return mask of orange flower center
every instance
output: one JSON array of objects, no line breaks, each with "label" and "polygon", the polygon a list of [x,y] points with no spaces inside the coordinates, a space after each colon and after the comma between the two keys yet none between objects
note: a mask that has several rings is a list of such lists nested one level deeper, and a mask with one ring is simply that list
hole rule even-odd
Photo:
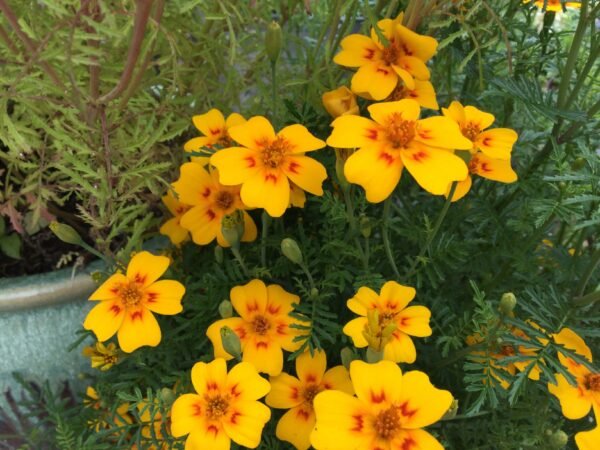
[{"label": "orange flower center", "polygon": [[227,210],[233,205],[234,201],[234,195],[227,191],[221,191],[216,194],[215,202],[217,207],[223,210]]},{"label": "orange flower center", "polygon": [[310,404],[312,407],[314,399],[317,394],[322,391],[321,387],[319,385],[315,384],[310,384],[304,389],[303,394],[302,394],[306,402]]},{"label": "orange flower center", "polygon": [[406,148],[409,143],[414,139],[416,133],[415,130],[415,121],[403,120],[401,113],[392,113],[389,117],[386,124],[384,132],[387,140],[393,148],[397,149],[400,148]]},{"label": "orange flower center", "polygon": [[409,97],[410,91],[403,85],[398,84],[396,87],[385,101],[398,101],[403,99]]},{"label": "orange flower center", "polygon": [[225,148],[233,146],[234,142],[226,132],[225,131],[223,135],[216,143],[216,144],[221,146],[221,147]]},{"label": "orange flower center", "polygon": [[388,409],[380,412],[375,419],[374,424],[374,428],[378,437],[384,440],[391,440],[396,435],[400,428],[400,416],[396,407],[393,406]]},{"label": "orange flower center", "polygon": [[256,315],[258,316],[255,316],[252,322],[252,327],[254,332],[260,335],[265,335],[267,332],[271,327],[271,325],[268,319],[261,315]]},{"label": "orange flower center", "polygon": [[396,42],[392,41],[382,50],[382,58],[384,62],[388,65],[397,64],[399,59],[402,55],[402,51],[399,45]]},{"label": "orange flower center", "polygon": [[502,345],[500,349],[500,354],[504,356],[514,356],[516,352],[515,351],[514,347],[511,345]]},{"label": "orange flower center", "polygon": [[262,153],[262,159],[264,166],[272,169],[276,169],[282,164],[285,157],[290,151],[290,144],[285,138],[281,137],[277,137],[276,139],[269,143],[263,148]]},{"label": "orange flower center", "polygon": [[584,385],[587,390],[595,391],[596,392],[600,392],[600,374],[590,374],[592,373],[585,375],[584,381]]},{"label": "orange flower center", "polygon": [[472,122],[469,122],[461,129],[463,136],[472,141],[475,141],[477,137],[480,133],[481,131],[480,126]]},{"label": "orange flower center", "polygon": [[216,396],[212,397],[206,397],[206,416],[208,420],[216,420],[220,418],[226,414],[228,410],[229,404],[229,397],[217,394]]},{"label": "orange flower center", "polygon": [[119,292],[119,296],[122,301],[127,307],[131,307],[135,306],[139,304],[143,296],[141,291],[138,286],[135,282],[131,282],[128,284],[122,286]]}]

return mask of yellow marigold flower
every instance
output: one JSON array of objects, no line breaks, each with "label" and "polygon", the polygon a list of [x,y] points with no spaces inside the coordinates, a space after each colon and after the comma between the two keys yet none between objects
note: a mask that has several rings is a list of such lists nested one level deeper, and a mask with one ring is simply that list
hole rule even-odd
[{"label": "yellow marigold flower", "polygon": [[100,342],[104,342],[117,333],[120,348],[128,353],[146,345],[154,347],[160,343],[161,331],[158,323],[153,314],[174,315],[182,311],[181,300],[185,292],[185,287],[179,282],[172,280],[158,280],[167,269],[169,264],[169,258],[164,256],[156,256],[146,251],[135,254],[129,263],[126,274],[116,273],[106,280],[88,299],[99,302],[88,314],[83,324],[85,329],[93,331]]},{"label": "yellow marigold flower", "polygon": [[110,343],[106,346],[101,342],[96,342],[94,346],[85,346],[81,354],[91,359],[91,368],[96,368],[102,371],[108,371],[113,365],[117,363],[119,359],[119,351],[114,343]]},{"label": "yellow marigold flower", "polygon": [[281,286],[275,285],[266,286],[261,280],[255,279],[245,285],[234,287],[230,293],[231,302],[235,310],[240,316],[220,320],[212,324],[207,330],[206,334],[213,344],[215,357],[228,360],[233,357],[224,350],[221,338],[220,331],[222,327],[227,326],[240,338],[244,361],[252,363],[256,368],[260,372],[275,376],[281,373],[283,366],[283,349],[287,351],[295,351],[302,345],[293,339],[302,334],[296,329],[289,327],[293,324],[307,324],[290,317],[289,313],[293,311],[293,304],[300,304],[300,298],[285,291]]},{"label": "yellow marigold flower", "polygon": [[[543,8],[546,3],[546,10],[554,12],[562,12],[563,8],[560,0],[547,0],[547,2],[544,0],[534,0],[534,4],[539,8]],[[564,3],[565,7],[570,8],[574,8],[579,9],[581,6],[581,2],[575,2],[565,1]],[[523,3],[529,3],[533,0],[523,0]]]},{"label": "yellow marigold flower", "polygon": [[[404,85],[398,84],[391,93],[384,101],[387,102],[396,101],[404,99],[414,99],[421,107],[435,110],[439,110],[436,94],[432,83],[428,81],[415,80],[415,85],[414,89],[409,89]],[[360,96],[370,100],[374,100],[366,93],[360,94]]]},{"label": "yellow marigold flower", "polygon": [[596,422],[597,424],[595,428],[589,431],[584,432],[580,432],[575,435],[575,441],[579,450],[598,450],[598,444],[600,441],[600,426],[598,426],[598,421],[600,418],[600,410],[595,410]]},{"label": "yellow marigold flower", "polygon": [[208,164],[211,154],[220,148],[230,147],[233,143],[229,134],[229,129],[246,121],[244,117],[237,113],[232,113],[225,119],[222,113],[216,109],[212,109],[204,114],[193,116],[192,120],[194,125],[202,134],[202,136],[193,138],[184,144],[184,150],[187,152],[207,152],[207,157],[194,156],[190,158],[193,161],[204,165]]},{"label": "yellow marigold flower", "polygon": [[[562,374],[556,374],[556,384],[547,383],[549,391],[558,398],[564,416],[569,419],[579,419],[587,415],[593,406],[596,417],[600,417],[600,373],[592,372],[588,368],[559,352],[558,356],[560,361],[576,379],[577,386],[572,386]],[[592,353],[581,337],[568,328],[565,328],[553,336],[555,342],[582,356],[592,363]]]},{"label": "yellow marigold flower", "polygon": [[269,407],[257,401],[268,393],[270,389],[268,381],[262,378],[251,364],[243,362],[236,365],[228,372],[225,359],[219,358],[209,363],[198,362],[193,366],[191,374],[192,383],[196,393],[183,395],[174,402],[171,411],[171,434],[176,437],[188,435],[185,446],[186,450],[229,450],[232,440],[241,446],[255,448],[259,445],[263,428],[271,415]]},{"label": "yellow marigold flower", "polygon": [[188,238],[189,234],[188,230],[181,225],[181,218],[191,207],[181,202],[173,195],[172,191],[169,190],[166,195],[162,197],[162,201],[169,211],[174,217],[166,221],[160,228],[160,233],[169,237],[170,241],[175,245],[178,245]]},{"label": "yellow marigold flower", "polygon": [[453,398],[449,391],[434,388],[425,372],[411,371],[403,374],[397,365],[389,361],[381,361],[375,364],[368,364],[362,361],[352,361],[350,368],[350,374],[356,397],[343,392],[330,390],[319,393],[314,400],[314,407],[316,415],[316,427],[311,436],[311,443],[316,450],[367,449],[420,449],[434,450],[443,449],[442,445],[430,434],[422,428],[439,421],[452,404]]},{"label": "yellow marigold flower", "polygon": [[406,306],[414,299],[416,292],[414,288],[401,285],[393,281],[388,281],[382,287],[379,295],[367,287],[360,287],[355,296],[347,301],[348,308],[361,316],[348,322],[343,328],[343,332],[352,338],[354,345],[360,349],[369,345],[364,333],[369,321],[367,317],[370,311],[378,311],[378,323],[381,330],[378,337],[382,338],[381,332],[389,325],[394,324],[395,326],[389,339],[383,347],[383,358],[392,361],[413,363],[416,359],[416,349],[410,336],[427,337],[433,333],[429,325],[431,313],[429,309],[423,306]]},{"label": "yellow marigold flower", "polygon": [[[452,201],[456,201],[465,196],[471,188],[472,183],[471,174],[478,175],[491,180],[506,183],[513,183],[519,178],[512,168],[510,160],[512,149],[518,137],[515,131],[507,128],[485,129],[491,126],[495,119],[493,115],[482,111],[472,106],[464,106],[454,100],[448,108],[441,108],[444,116],[454,120],[459,126],[463,135],[472,142],[471,155],[466,157],[468,161],[469,175],[463,180],[459,182],[455,190]],[[450,187],[445,195],[449,194]]]},{"label": "yellow marigold flower", "polygon": [[404,99],[399,101],[373,104],[367,108],[373,120],[357,116],[343,116],[332,121],[333,130],[327,141],[328,146],[340,148],[360,148],[349,157],[344,166],[344,175],[349,182],[361,185],[365,189],[367,200],[371,202],[381,202],[389,196],[397,185],[404,167],[408,170],[422,188],[433,194],[443,195],[451,182],[464,180],[468,174],[467,166],[462,159],[445,149],[471,149],[472,143],[462,135],[457,124],[446,117],[431,117],[419,120],[420,108],[418,103],[411,99]]},{"label": "yellow marigold flower", "polygon": [[[225,186],[220,183],[218,171],[214,170],[210,173],[198,163],[191,162],[182,164],[180,178],[172,185],[181,202],[192,207],[181,218],[181,226],[190,231],[194,242],[199,245],[206,245],[210,243],[216,238],[219,245],[229,248],[229,244],[222,235],[222,220],[224,216],[233,214],[235,211],[247,209],[240,199],[240,186]],[[257,235],[256,225],[246,211],[242,211],[244,222],[244,233],[241,240],[247,242],[255,240]]]},{"label": "yellow marigold flower", "polygon": [[402,25],[402,14],[396,20],[386,19],[378,21],[377,25],[388,41],[387,46],[382,43],[373,28],[370,37],[358,34],[353,34],[344,38],[341,43],[342,51],[334,57],[334,62],[347,67],[359,67],[351,82],[351,90],[360,95],[367,94],[375,100],[382,100],[388,97],[401,80],[406,87],[411,90],[415,88],[415,79],[425,81],[430,79],[430,73],[425,63],[435,54],[438,43],[434,38],[418,34]]},{"label": "yellow marigold flower", "polygon": [[344,392],[352,396],[354,392],[347,369],[343,366],[336,366],[326,371],[327,364],[325,351],[315,350],[313,357],[308,351],[296,358],[296,370],[297,378],[285,373],[270,378],[271,390],[264,401],[273,408],[290,409],[281,418],[277,424],[276,435],[279,439],[289,442],[298,450],[307,450],[310,446],[310,435],[316,422],[313,406],[313,400],[318,393],[331,389]]},{"label": "yellow marigold flower", "polygon": [[133,423],[133,420],[129,413],[129,403],[123,403],[118,406],[114,414],[103,404],[95,388],[89,385],[86,389],[86,396],[83,401],[85,407],[99,411],[99,416],[93,421],[88,422],[88,426],[94,429],[95,432],[99,432],[102,430],[109,429],[114,426],[124,426]]},{"label": "yellow marigold flower", "polygon": [[322,184],[327,176],[325,167],[314,159],[304,156],[306,152],[317,150],[325,146],[325,142],[315,137],[303,126],[298,124],[287,126],[276,134],[270,122],[261,115],[250,119],[245,123],[232,128],[229,131],[231,137],[242,146],[229,148],[219,151],[212,156],[210,162],[219,169],[220,182],[225,185],[241,185],[241,200],[249,207],[264,208],[272,217],[281,217],[290,203],[290,180],[302,189],[318,196],[323,195]]},{"label": "yellow marigold flower", "polygon": [[322,102],[325,108],[330,115],[335,118],[344,115],[359,115],[359,108],[357,103],[355,94],[346,86],[342,86],[334,90],[326,92],[322,95]]}]

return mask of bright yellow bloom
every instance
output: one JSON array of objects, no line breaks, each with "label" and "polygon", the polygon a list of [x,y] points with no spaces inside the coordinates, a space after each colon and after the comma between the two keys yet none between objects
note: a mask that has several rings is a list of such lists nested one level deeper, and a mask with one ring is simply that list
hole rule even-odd
[{"label": "bright yellow bloom", "polygon": [[599,410],[596,414],[596,422],[597,424],[595,428],[589,431],[584,432],[580,432],[575,435],[575,441],[579,450],[598,450],[598,443],[600,443],[600,426],[598,426],[598,421],[600,414]]},{"label": "bright yellow bloom", "polygon": [[256,368],[260,372],[275,376],[281,373],[283,366],[283,349],[287,351],[296,351],[301,344],[293,339],[302,334],[296,329],[289,327],[293,324],[308,324],[290,317],[289,313],[293,311],[293,304],[300,304],[300,298],[285,291],[281,286],[275,285],[266,286],[261,280],[255,279],[245,285],[234,287],[229,294],[233,307],[240,317],[233,317],[217,321],[208,328],[206,333],[213,345],[215,358],[224,358],[228,360],[232,358],[223,347],[220,333],[221,327],[228,326],[240,338],[244,361],[252,363]]},{"label": "bright yellow bloom", "polygon": [[[172,186],[181,202],[191,207],[181,218],[181,226],[190,231],[194,242],[199,245],[206,245],[210,243],[216,238],[219,245],[229,248],[229,244],[224,238],[221,230],[223,217],[232,214],[236,211],[247,209],[240,199],[240,186],[225,186],[219,183],[219,174],[215,169],[210,173],[198,163],[190,162],[182,165],[180,171],[180,178]],[[242,211],[244,219],[244,233],[241,240],[247,242],[255,240],[257,235],[257,231],[255,223],[246,211]]]},{"label": "bright yellow bloom", "polygon": [[325,351],[316,350],[312,357],[308,351],[296,358],[296,370],[297,378],[285,373],[270,378],[271,390],[265,400],[266,404],[274,408],[289,409],[281,418],[277,424],[276,435],[279,439],[289,442],[298,450],[307,450],[310,446],[310,435],[315,425],[315,416],[313,406],[313,400],[318,393],[331,389],[353,395],[354,391],[348,372],[344,366],[336,366],[326,371],[327,364]]},{"label": "bright yellow bloom", "polygon": [[110,343],[106,346],[100,342],[96,342],[94,346],[88,346],[84,347],[82,354],[90,359],[92,368],[96,368],[102,371],[107,371],[119,361],[119,351],[114,343]]},{"label": "bright yellow bloom", "polygon": [[185,143],[184,148],[185,152],[202,152],[207,153],[207,157],[195,156],[191,157],[192,161],[204,165],[208,164],[210,156],[213,152],[219,149],[232,146],[232,141],[228,131],[232,127],[243,123],[246,121],[244,117],[237,113],[233,113],[228,116],[226,120],[221,112],[216,109],[212,109],[205,114],[193,116],[192,120],[196,128],[204,135],[193,138]]},{"label": "bright yellow bloom", "polygon": [[437,422],[451,406],[453,398],[449,391],[434,388],[425,372],[411,371],[403,374],[397,365],[389,361],[381,361],[372,365],[361,361],[352,361],[350,368],[350,375],[357,398],[342,392],[330,390],[318,394],[313,402],[316,415],[316,427],[311,436],[311,443],[316,450],[347,450],[351,449],[388,450],[443,450],[442,445],[430,434],[422,428]]},{"label": "bright yellow bloom", "polygon": [[173,195],[172,191],[169,190],[166,195],[162,197],[162,201],[169,211],[174,217],[166,221],[160,228],[160,233],[169,237],[170,241],[176,246],[188,238],[189,234],[188,230],[181,226],[181,218],[191,207],[181,202]]},{"label": "bright yellow bloom", "polygon": [[[431,82],[425,81],[415,80],[415,85],[414,89],[409,89],[405,86],[400,84],[397,85],[392,92],[384,101],[387,102],[396,101],[404,99],[412,99],[418,102],[421,107],[430,109],[439,110],[439,106],[437,100],[435,91]],[[359,95],[362,97],[372,100],[374,100],[366,93]]]},{"label": "bright yellow bloom", "polygon": [[175,401],[171,410],[171,431],[173,436],[178,437],[188,434],[185,450],[230,450],[231,440],[242,446],[255,449],[260,443],[262,430],[271,417],[270,408],[257,401],[271,390],[268,381],[262,378],[251,364],[243,362],[236,365],[228,372],[225,360],[220,358],[208,363],[199,362],[192,367],[191,378],[196,394],[184,394]]},{"label": "bright yellow bloom", "polygon": [[100,342],[104,342],[117,333],[120,348],[128,353],[146,345],[154,347],[160,343],[161,331],[158,323],[153,314],[174,315],[182,311],[181,300],[185,292],[185,287],[179,282],[172,280],[158,280],[169,267],[169,258],[162,256],[156,256],[146,251],[135,254],[129,263],[126,274],[116,273],[109,278],[90,296],[89,300],[100,302],[88,314],[84,322],[84,328],[93,331]]},{"label": "bright yellow bloom", "polygon": [[[472,142],[471,155],[465,154],[465,159],[469,160],[468,166],[470,174],[478,175],[491,180],[506,183],[514,183],[518,178],[511,166],[510,158],[513,146],[518,138],[517,134],[514,130],[506,128],[485,129],[492,125],[495,119],[493,115],[482,111],[472,106],[463,107],[459,102],[453,101],[448,108],[442,108],[443,114],[456,122],[459,126],[463,135]],[[452,201],[456,201],[466,195],[473,183],[469,174],[465,179],[459,182],[455,190]],[[449,188],[445,194],[449,195]]]},{"label": "bright yellow bloom", "polygon": [[353,34],[344,38],[341,43],[342,51],[334,57],[334,62],[347,67],[359,67],[352,79],[351,90],[360,95],[368,95],[375,100],[382,100],[389,96],[400,81],[410,90],[415,89],[415,79],[425,81],[430,79],[430,73],[425,63],[435,54],[438,45],[436,40],[432,37],[420,35],[402,25],[402,14],[396,20],[388,19],[380,20],[377,24],[383,34],[389,42],[385,46],[372,28],[370,37],[357,34]]},{"label": "bright yellow bloom", "polygon": [[325,92],[322,96],[322,102],[325,108],[330,115],[335,118],[344,115],[359,115],[359,108],[357,103],[355,94],[346,86],[342,86],[332,91]]},{"label": "bright yellow bloom", "polygon": [[413,363],[416,359],[416,349],[410,336],[427,337],[433,333],[429,325],[431,313],[429,309],[423,306],[406,306],[414,299],[416,292],[414,288],[401,285],[393,281],[388,281],[382,287],[379,295],[367,287],[360,287],[355,296],[347,301],[348,308],[361,316],[348,322],[343,328],[343,332],[352,338],[354,345],[359,348],[367,347],[369,344],[363,333],[368,324],[368,311],[377,310],[379,325],[384,330],[388,325],[395,324],[395,328],[388,341],[383,347],[383,358],[390,361]]},{"label": "bright yellow bloom", "polygon": [[210,162],[219,169],[220,182],[225,185],[241,185],[241,199],[248,207],[263,208],[273,217],[281,217],[290,203],[290,181],[302,189],[315,195],[323,195],[322,184],[327,176],[325,167],[314,159],[304,156],[306,152],[317,150],[325,146],[325,142],[315,137],[303,126],[298,124],[285,127],[277,135],[268,119],[258,116],[229,130],[230,136],[242,147],[232,147],[219,151],[212,156]]},{"label": "bright yellow bloom", "polygon": [[114,414],[108,408],[101,400],[96,390],[91,386],[86,387],[86,396],[83,401],[84,406],[98,411],[98,414],[93,421],[88,422],[89,427],[94,429],[97,432],[116,426],[116,427],[128,425],[133,423],[133,419],[128,412],[129,408],[129,403],[123,403],[118,406]]},{"label": "bright yellow bloom", "polygon": [[[547,383],[549,391],[558,398],[564,416],[569,419],[579,419],[587,415],[593,406],[596,417],[600,417],[600,373],[592,372],[588,368],[559,352],[558,356],[560,361],[576,379],[577,386],[572,386],[566,378],[560,374],[555,375],[558,384]],[[553,336],[555,342],[582,356],[592,363],[592,353],[581,337],[568,328],[565,328]]]},{"label": "bright yellow bloom", "polygon": [[410,98],[394,102],[373,104],[367,107],[373,120],[357,116],[343,116],[332,121],[333,131],[326,143],[332,147],[341,148],[360,148],[349,157],[344,167],[345,178],[351,183],[359,184],[365,189],[367,200],[371,202],[380,202],[389,197],[398,183],[404,167],[408,170],[422,188],[433,194],[443,195],[451,182],[463,180],[468,176],[467,166],[463,160],[446,149],[471,149],[472,143],[462,135],[458,126],[454,121],[444,117],[431,117],[419,120],[420,108],[418,103]]},{"label": "bright yellow bloom", "polygon": [[[546,5],[546,10],[554,12],[562,12],[563,10],[561,0],[547,0]],[[575,2],[565,1],[564,3],[566,8],[574,8],[579,9],[581,6],[581,2]],[[546,0],[534,0],[535,5],[539,8],[543,8]],[[532,0],[523,0],[523,3],[530,3]]]}]

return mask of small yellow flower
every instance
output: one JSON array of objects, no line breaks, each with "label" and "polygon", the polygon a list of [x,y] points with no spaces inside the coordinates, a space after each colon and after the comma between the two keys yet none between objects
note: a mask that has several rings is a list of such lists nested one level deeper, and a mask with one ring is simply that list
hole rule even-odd
[{"label": "small yellow flower", "polygon": [[355,94],[346,86],[342,86],[334,90],[326,92],[322,95],[322,102],[325,108],[330,115],[335,118],[344,115],[359,115],[359,108],[357,103]]},{"label": "small yellow flower", "polygon": [[96,390],[91,386],[86,387],[86,396],[83,401],[84,406],[98,411],[98,416],[92,421],[88,422],[88,426],[94,429],[95,432],[108,429],[115,426],[125,426],[133,423],[133,420],[129,413],[129,403],[123,403],[118,406],[114,414],[103,404]]},{"label": "small yellow flower", "polygon": [[[491,126],[495,119],[493,115],[482,111],[472,106],[464,106],[454,100],[448,108],[441,108],[444,116],[450,118],[458,124],[464,137],[473,142],[469,154],[464,155],[468,161],[469,175],[458,183],[454,193],[452,201],[457,201],[468,193],[472,184],[471,174],[478,175],[491,180],[506,183],[512,183],[517,181],[517,175],[512,168],[510,160],[513,146],[519,137],[513,129],[504,128],[486,129]],[[449,188],[445,195],[449,195]]]},{"label": "small yellow flower", "polygon": [[[163,426],[163,420],[166,424],[166,428],[167,432],[170,432],[169,427],[171,412],[169,411],[164,419],[161,412],[156,398],[152,404],[146,401],[138,403],[137,407],[140,421],[144,423],[141,429],[141,436],[147,440],[146,444],[143,447],[144,450],[166,450],[170,448],[168,443],[163,441],[165,437],[162,432]],[[160,443],[159,447],[151,443],[154,439]],[[132,450],[136,449],[138,447],[134,446]]]},{"label": "small yellow flower", "polygon": [[233,317],[217,321],[208,328],[206,333],[213,345],[215,358],[224,358],[228,360],[232,358],[223,347],[220,331],[222,327],[227,326],[240,338],[244,361],[252,363],[256,368],[260,372],[275,376],[281,373],[283,366],[283,350],[294,351],[300,347],[301,343],[293,339],[302,334],[296,329],[289,327],[293,324],[307,325],[289,316],[293,309],[293,304],[299,304],[300,300],[298,296],[286,292],[281,286],[275,285],[266,286],[261,280],[256,279],[243,286],[237,286],[232,289],[230,294],[232,306],[241,317]]},{"label": "small yellow flower", "polygon": [[232,141],[228,130],[232,127],[243,123],[246,121],[244,117],[237,113],[233,113],[228,116],[226,120],[221,112],[216,109],[212,109],[205,114],[193,116],[192,120],[196,128],[204,135],[193,138],[185,143],[184,148],[185,152],[202,152],[207,154],[207,157],[197,156],[192,156],[191,161],[204,165],[208,164],[210,156],[213,152],[232,145]]},{"label": "small yellow flower", "polygon": [[158,280],[167,269],[169,264],[169,258],[164,256],[156,256],[144,251],[135,255],[129,263],[126,275],[119,273],[114,274],[106,281],[90,296],[89,301],[100,301],[88,314],[84,322],[84,328],[93,331],[100,342],[104,342],[117,333],[120,348],[128,353],[146,345],[154,347],[160,343],[161,331],[158,323],[153,314],[174,315],[182,311],[181,300],[185,292],[185,287],[179,282],[172,280]]},{"label": "small yellow flower", "polygon": [[270,378],[271,390],[264,402],[273,408],[290,409],[281,418],[277,424],[276,435],[279,439],[289,442],[298,450],[307,450],[310,446],[310,435],[315,425],[315,416],[313,406],[313,400],[318,393],[331,389],[344,392],[350,395],[355,394],[348,372],[344,366],[336,366],[326,371],[327,364],[325,352],[316,349],[313,356],[306,352],[296,358],[296,370],[297,378],[285,373]]},{"label": "small yellow flower", "polygon": [[[391,93],[384,101],[387,102],[396,101],[404,99],[412,99],[418,102],[421,107],[435,110],[439,110],[439,106],[437,100],[434,88],[431,82],[427,81],[415,80],[415,85],[413,89],[408,89],[404,84],[398,84]],[[362,93],[360,96],[369,100],[374,100],[368,93]]]},{"label": "small yellow flower", "polygon": [[419,120],[420,107],[416,100],[404,99],[399,101],[373,104],[367,108],[373,120],[358,116],[342,116],[332,121],[333,130],[327,141],[328,146],[339,148],[360,148],[349,157],[344,166],[344,174],[348,182],[361,185],[366,191],[367,200],[374,203],[382,201],[389,197],[397,185],[404,167],[408,170],[422,188],[436,195],[443,195],[451,182],[463,180],[468,176],[468,170],[464,161],[446,149],[472,149],[472,143],[462,135],[458,126],[454,121],[444,117],[431,117]]},{"label": "small yellow flower", "polygon": [[429,309],[423,306],[406,306],[414,299],[416,292],[414,288],[401,285],[393,281],[388,281],[382,287],[379,295],[367,287],[361,287],[353,298],[349,299],[347,303],[348,308],[361,316],[348,322],[343,328],[343,332],[352,338],[354,345],[359,348],[367,347],[369,343],[365,336],[365,330],[369,323],[368,314],[372,311],[377,311],[377,320],[381,332],[390,325],[396,325],[382,349],[374,349],[378,351],[383,350],[383,358],[388,361],[413,363],[416,359],[416,349],[410,336],[427,337],[433,333],[429,325],[431,313]]},{"label": "small yellow flower", "polygon": [[356,397],[343,392],[329,390],[319,393],[314,400],[314,406],[316,417],[316,427],[311,436],[311,443],[316,450],[361,449],[412,449],[443,450],[442,445],[423,428],[440,420],[452,404],[453,398],[449,391],[434,388],[425,372],[411,371],[403,374],[397,365],[389,361],[381,361],[372,365],[361,361],[352,361],[350,368],[350,374]]},{"label": "small yellow flower", "polygon": [[[539,8],[543,8],[546,3],[546,10],[553,12],[562,12],[563,8],[560,0],[534,0],[534,4]],[[578,9],[581,8],[581,2],[575,2],[565,1],[564,3],[566,8],[574,8]],[[523,3],[529,3],[533,0],[523,0]]]},{"label": "small yellow flower", "polygon": [[396,20],[386,19],[377,22],[378,27],[388,41],[385,46],[372,28],[370,37],[357,34],[353,34],[344,38],[341,43],[342,51],[334,57],[334,62],[347,67],[359,67],[351,82],[351,90],[360,95],[366,95],[375,100],[383,100],[389,96],[400,81],[410,90],[415,89],[415,80],[429,81],[430,73],[425,63],[435,54],[438,45],[436,40],[432,37],[420,35],[405,27],[401,23],[403,17],[402,13]]},{"label": "small yellow flower", "polygon": [[181,202],[191,207],[182,217],[180,221],[182,227],[190,231],[194,242],[199,245],[206,245],[217,239],[218,244],[224,247],[229,247],[229,244],[222,234],[222,219],[238,210],[242,210],[244,222],[244,233],[240,241],[248,242],[256,239],[257,231],[255,223],[245,210],[246,206],[241,202],[239,186],[224,186],[219,181],[219,173],[215,170],[209,173],[202,165],[194,162],[182,164],[180,178],[172,185]]},{"label": "small yellow flower", "polygon": [[91,368],[96,368],[102,371],[106,371],[119,362],[119,351],[114,343],[110,343],[106,346],[101,342],[97,342],[92,346],[88,346],[83,349],[82,354],[91,359]]},{"label": "small yellow flower", "polygon": [[595,414],[596,420],[596,427],[589,431],[584,432],[580,432],[575,435],[575,441],[579,450],[598,450],[598,443],[600,443],[600,427],[598,424],[598,420],[600,417],[600,410],[596,410]]},{"label": "small yellow flower", "polygon": [[257,401],[269,392],[270,384],[260,376],[251,364],[243,362],[236,365],[228,372],[225,360],[220,358],[208,363],[199,362],[193,366],[191,374],[192,383],[196,393],[182,395],[174,403],[171,410],[171,433],[176,437],[188,435],[185,446],[186,450],[229,450],[232,440],[241,446],[255,449],[260,444],[262,431],[265,424],[271,418],[270,408]]},{"label": "small yellow flower", "polygon": [[[579,419],[587,415],[593,407],[596,417],[600,417],[600,373],[590,371],[588,368],[559,352],[558,356],[561,363],[576,378],[577,386],[572,386],[562,374],[555,374],[557,384],[548,383],[548,390],[558,398],[564,416],[571,420]],[[555,342],[582,356],[592,363],[592,353],[581,337],[568,328],[565,328],[553,336]]]},{"label": "small yellow flower", "polygon": [[191,207],[179,201],[173,194],[171,190],[169,190],[166,195],[162,197],[162,201],[169,211],[174,217],[166,221],[160,228],[160,233],[169,237],[170,241],[176,246],[184,241],[189,237],[189,233],[187,229],[181,226],[181,218]]},{"label": "small yellow flower", "polygon": [[271,217],[281,217],[289,205],[291,196],[290,181],[303,190],[319,196],[323,194],[322,184],[327,176],[325,167],[304,153],[324,148],[325,142],[315,137],[303,126],[298,124],[287,126],[276,134],[270,122],[261,115],[250,119],[245,123],[229,129],[230,136],[242,147],[232,147],[219,151],[212,156],[210,162],[219,169],[220,182],[227,186],[241,185],[241,198],[244,204],[253,208],[264,208]]}]

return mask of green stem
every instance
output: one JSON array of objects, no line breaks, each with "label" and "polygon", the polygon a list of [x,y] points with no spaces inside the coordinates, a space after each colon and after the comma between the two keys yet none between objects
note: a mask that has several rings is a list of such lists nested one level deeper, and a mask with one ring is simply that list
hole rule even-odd
[{"label": "green stem", "polygon": [[232,245],[231,250],[235,258],[238,262],[245,276],[249,278],[251,277],[246,265],[240,252],[239,253],[239,249]]},{"label": "green stem", "polygon": [[577,296],[582,297],[589,282],[593,274],[596,270],[600,264],[600,248],[598,248],[592,256],[592,260],[586,271],[582,277],[577,289]]},{"label": "green stem", "polygon": [[392,199],[393,198],[391,195],[385,200],[384,204],[382,222],[382,236],[384,247],[388,260],[396,278],[400,280],[400,274],[395,262],[389,238],[389,233],[388,229],[389,223],[390,211]]},{"label": "green stem", "polygon": [[271,62],[271,73],[272,99],[272,103],[273,121],[277,124],[277,85],[276,66],[276,62]]},{"label": "green stem", "polygon": [[596,291],[579,298],[575,299],[574,304],[577,307],[583,307],[592,305],[599,301],[600,301],[600,291]]},{"label": "green stem", "polygon": [[303,261],[300,265],[308,280],[310,285],[311,289],[316,289],[316,286],[313,278],[305,262]]},{"label": "green stem", "polygon": [[261,248],[261,267],[267,267],[266,260],[266,244],[268,233],[269,226],[271,222],[271,218],[266,211],[263,211],[262,216],[262,225]]},{"label": "green stem", "polygon": [[354,206],[352,200],[350,189],[350,186],[347,185],[342,188],[346,209],[346,215],[354,241],[356,247],[360,254],[361,260],[363,264],[363,268],[368,272],[368,262],[365,251],[362,246],[358,237],[359,229],[358,231],[358,226],[354,212]]},{"label": "green stem", "polygon": [[104,261],[107,265],[108,267],[109,263],[108,257],[104,255],[86,243],[82,240],[79,244],[80,246],[92,254],[98,257]]}]

